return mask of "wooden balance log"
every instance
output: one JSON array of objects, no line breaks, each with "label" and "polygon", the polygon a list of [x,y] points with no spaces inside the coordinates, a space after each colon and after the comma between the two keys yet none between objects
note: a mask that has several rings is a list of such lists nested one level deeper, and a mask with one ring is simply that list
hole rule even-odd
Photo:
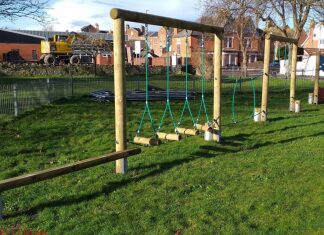
[{"label": "wooden balance log", "polygon": [[196,129],[200,131],[204,131],[204,132],[208,130],[209,128],[208,124],[206,122],[204,125],[200,124],[196,124]]},{"label": "wooden balance log", "polygon": [[158,132],[156,133],[159,140],[163,140],[178,141],[181,139],[181,136],[178,134],[162,133],[164,132]]},{"label": "wooden balance log", "polygon": [[156,138],[150,138],[144,137],[136,136],[135,135],[133,143],[134,142],[136,144],[144,145],[149,146],[156,146],[160,144],[158,139]]},{"label": "wooden balance log", "polygon": [[199,133],[200,132],[196,129],[191,129],[181,128],[177,128],[176,127],[175,132],[183,135],[194,136],[198,135]]}]

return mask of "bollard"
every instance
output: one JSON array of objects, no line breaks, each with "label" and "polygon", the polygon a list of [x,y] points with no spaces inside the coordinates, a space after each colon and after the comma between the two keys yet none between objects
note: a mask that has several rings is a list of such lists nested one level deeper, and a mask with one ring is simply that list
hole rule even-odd
[{"label": "bollard", "polygon": [[314,102],[314,98],[313,93],[309,93],[308,100],[308,104],[313,104]]},{"label": "bollard", "polygon": [[213,129],[210,127],[205,131],[204,136],[204,140],[207,141],[212,141],[213,139]]},{"label": "bollard", "polygon": [[299,113],[301,110],[301,101],[299,100],[295,100],[295,113]]},{"label": "bollard", "polygon": [[254,117],[254,122],[260,122],[261,120],[261,108],[255,108],[254,114],[253,119]]}]

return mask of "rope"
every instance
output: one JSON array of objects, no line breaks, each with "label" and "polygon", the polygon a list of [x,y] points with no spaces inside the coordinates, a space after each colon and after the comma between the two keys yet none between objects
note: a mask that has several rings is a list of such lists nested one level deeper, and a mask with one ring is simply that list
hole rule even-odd
[{"label": "rope", "polygon": [[180,118],[178,124],[179,126],[182,122],[182,120],[186,109],[188,109],[190,116],[194,126],[196,126],[196,123],[193,116],[188,99],[188,33],[186,29],[186,52],[185,69],[186,70],[185,85],[186,88],[185,93],[186,95],[184,104]]},{"label": "rope", "polygon": [[168,27],[166,37],[166,55],[167,53],[166,60],[166,77],[167,95],[166,104],[164,112],[159,125],[158,128],[159,131],[162,127],[164,123],[164,120],[168,111],[169,111],[170,116],[175,130],[177,129],[177,125],[174,118],[171,108],[170,101],[170,56],[169,50],[171,37]]},{"label": "rope", "polygon": [[145,28],[145,49],[146,53],[145,58],[145,105],[144,110],[142,114],[141,120],[139,124],[139,126],[137,130],[136,135],[138,135],[142,132],[141,131],[144,121],[145,115],[147,112],[150,120],[152,130],[156,133],[156,130],[153,118],[152,119],[152,114],[150,110],[149,103],[148,87],[149,83],[148,70],[148,49],[149,51],[148,44],[148,26],[146,23]]},{"label": "rope", "polygon": [[198,115],[196,121],[197,124],[201,115],[202,110],[204,110],[205,116],[207,123],[209,123],[209,119],[205,102],[204,94],[205,90],[205,62],[204,45],[204,36],[202,32],[202,44],[201,48],[202,52],[202,69],[201,88],[202,95],[201,96],[201,101],[199,110]]}]

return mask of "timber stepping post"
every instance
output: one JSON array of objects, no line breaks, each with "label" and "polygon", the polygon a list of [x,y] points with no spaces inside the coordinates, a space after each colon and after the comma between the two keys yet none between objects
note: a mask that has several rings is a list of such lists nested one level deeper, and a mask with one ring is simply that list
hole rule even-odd
[{"label": "timber stepping post", "polygon": [[221,33],[217,33],[219,34],[215,34],[214,39],[214,91],[213,118],[214,122],[213,124],[213,128],[216,129],[219,136],[216,136],[212,139],[215,141],[220,142],[221,138],[220,139],[221,133],[221,97],[222,75],[222,68],[221,70],[222,62],[222,42],[223,34]]},{"label": "timber stepping post", "polygon": [[[114,65],[114,82],[115,104],[115,120],[116,142],[116,151],[122,151],[127,149],[126,138],[126,89],[125,66],[125,53],[124,18],[118,18],[113,20],[114,34],[113,32]],[[116,173],[126,174],[127,170],[127,158],[116,160]]]},{"label": "timber stepping post", "polygon": [[265,40],[264,59],[263,77],[262,88],[262,92],[261,111],[261,121],[264,122],[267,120],[267,116],[268,96],[269,81],[270,65],[270,58],[271,40],[271,36],[269,32],[267,32],[265,36]]},{"label": "timber stepping post", "polygon": [[296,76],[297,58],[297,50],[298,48],[297,43],[293,43],[292,53],[291,70],[290,90],[290,102],[289,111],[291,112],[295,112],[295,102],[296,84]]},{"label": "timber stepping post", "polygon": [[319,88],[319,82],[320,66],[320,52],[319,50],[316,54],[316,63],[315,72],[314,85],[313,100],[313,104],[318,104]]}]

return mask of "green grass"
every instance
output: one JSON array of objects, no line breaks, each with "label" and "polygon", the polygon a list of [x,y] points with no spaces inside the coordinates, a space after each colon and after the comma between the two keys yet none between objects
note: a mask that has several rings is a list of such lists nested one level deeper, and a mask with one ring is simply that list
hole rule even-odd
[{"label": "green grass", "polygon": [[[157,147],[143,148],[143,153],[129,158],[129,172],[125,175],[114,175],[114,164],[107,164],[2,193],[5,204],[5,219],[0,222],[0,228],[17,227],[46,230],[51,234],[174,234],[178,232],[182,234],[324,234],[324,112],[323,105],[311,106],[306,104],[308,89],[301,89],[296,91],[303,100],[303,112],[299,114],[287,113],[289,93],[275,90],[270,93],[269,119],[267,123],[254,123],[250,120],[231,125],[231,94],[225,94],[223,100],[223,144],[205,142],[202,136],[186,138],[180,142],[169,142]],[[112,103],[98,104],[85,97],[59,101],[52,105],[43,107],[12,120],[4,120],[0,127],[0,179],[11,177],[64,164],[114,151],[114,107]],[[134,136],[144,103],[139,102],[128,103],[128,139]],[[252,111],[252,100],[251,93],[238,94],[236,108],[238,121],[248,118]],[[164,102],[152,103],[152,110],[156,123],[162,115]],[[182,102],[172,102],[174,114],[179,118]],[[197,113],[199,100],[191,101],[193,112]],[[163,130],[168,131],[172,129],[169,117]],[[212,111],[212,97],[207,97],[208,110]],[[150,135],[148,122],[143,131],[145,135]],[[184,123],[190,126],[190,121],[187,117]],[[260,96],[258,91],[257,96],[259,102]]]}]

